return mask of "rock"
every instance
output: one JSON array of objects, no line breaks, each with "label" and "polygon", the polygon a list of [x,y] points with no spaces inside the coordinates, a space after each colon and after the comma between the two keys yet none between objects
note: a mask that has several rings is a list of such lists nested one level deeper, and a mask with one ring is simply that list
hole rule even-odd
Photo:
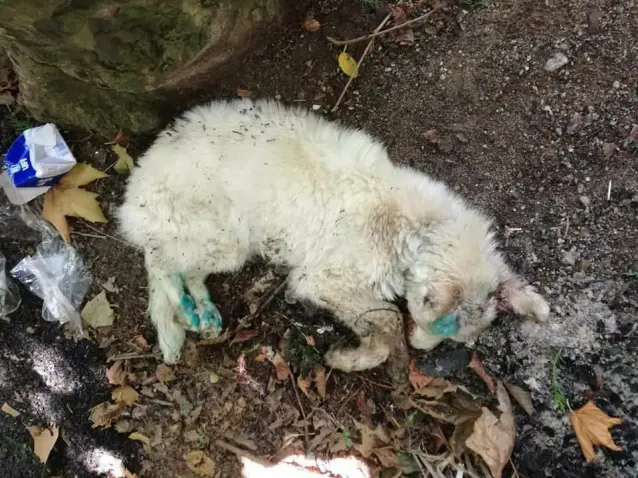
[{"label": "rock", "polygon": [[545,71],[550,72],[554,72],[566,65],[570,61],[565,54],[561,52],[557,52],[548,59],[544,67]]},{"label": "rock", "polygon": [[602,147],[603,154],[605,158],[608,158],[615,152],[618,147],[615,143],[603,142]]},{"label": "rock", "polygon": [[239,65],[240,55],[254,45],[260,32],[280,18],[279,12],[284,0],[238,0],[231,2],[204,1],[132,0],[114,3],[77,1],[56,2],[49,8],[43,8],[41,0],[0,0],[0,48],[7,49],[20,83],[20,101],[38,121],[53,121],[62,126],[79,126],[97,131],[110,137],[121,128],[128,133],[150,132],[162,126],[173,113],[179,97],[206,90],[214,76],[220,77],[232,64]]}]

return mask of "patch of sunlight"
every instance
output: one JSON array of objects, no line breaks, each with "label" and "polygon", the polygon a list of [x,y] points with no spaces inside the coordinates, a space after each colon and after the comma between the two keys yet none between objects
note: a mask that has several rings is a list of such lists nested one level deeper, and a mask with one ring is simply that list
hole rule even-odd
[{"label": "patch of sunlight", "polygon": [[367,465],[362,461],[354,457],[345,457],[328,460],[306,457],[302,455],[291,455],[272,466],[265,466],[255,462],[247,458],[241,458],[242,466],[242,478],[317,478],[317,476],[338,476],[342,478],[371,478],[371,474]]},{"label": "patch of sunlight", "polygon": [[63,358],[56,351],[40,346],[36,346],[32,353],[33,369],[39,375],[50,390],[56,393],[71,393],[76,389],[76,384],[72,378],[70,365],[66,364]]},{"label": "patch of sunlight", "polygon": [[122,460],[118,458],[108,451],[104,449],[97,448],[84,455],[83,462],[88,471],[102,475],[105,474],[113,478],[125,478],[125,468]]},{"label": "patch of sunlight", "polygon": [[[57,423],[60,418],[59,410],[58,412],[56,409],[52,394],[35,391],[33,392],[27,392],[27,398],[26,402],[30,404],[31,409],[35,415],[41,414],[46,417],[48,422]],[[22,395],[22,390],[15,390]]]}]

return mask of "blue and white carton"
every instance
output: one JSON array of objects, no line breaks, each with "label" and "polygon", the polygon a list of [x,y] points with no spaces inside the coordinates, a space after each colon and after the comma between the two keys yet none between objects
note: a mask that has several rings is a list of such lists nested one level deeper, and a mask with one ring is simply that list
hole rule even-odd
[{"label": "blue and white carton", "polygon": [[0,184],[5,191],[10,202],[14,204],[23,204],[46,192],[52,186],[58,182],[60,178],[75,166],[76,160],[57,128],[54,124],[46,124],[25,131],[16,139],[7,152],[5,159],[5,166],[7,171],[0,176]]}]

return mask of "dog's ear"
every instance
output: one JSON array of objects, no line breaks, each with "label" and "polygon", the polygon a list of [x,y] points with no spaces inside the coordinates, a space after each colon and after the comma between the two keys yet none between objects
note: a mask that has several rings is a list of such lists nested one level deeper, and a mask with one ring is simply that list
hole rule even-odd
[{"label": "dog's ear", "polygon": [[538,322],[543,323],[548,321],[550,313],[549,305],[541,295],[537,293],[534,287],[528,284],[522,279],[507,268],[503,273],[497,294],[498,302],[498,309],[503,312],[516,314],[526,318],[530,318]]}]

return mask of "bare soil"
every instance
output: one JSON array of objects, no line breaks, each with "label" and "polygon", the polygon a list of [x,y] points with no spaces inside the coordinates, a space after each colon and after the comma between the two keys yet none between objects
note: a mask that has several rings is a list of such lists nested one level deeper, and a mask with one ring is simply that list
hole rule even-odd
[{"label": "bare soil", "polygon": [[[504,476],[539,477],[638,477],[638,341],[635,318],[638,310],[638,142],[625,142],[638,118],[638,6],[632,1],[499,0],[482,8],[452,8],[415,27],[416,43],[400,46],[389,36],[379,39],[337,112],[329,112],[348,79],[337,68],[338,52],[324,37],[351,38],[373,31],[387,13],[385,2],[375,9],[355,2],[316,1],[311,12],[323,28],[312,34],[293,24],[283,29],[262,51],[243,60],[240,69],[212,88],[210,98],[234,97],[238,88],[250,90],[255,97],[276,97],[370,132],[385,141],[395,162],[416,167],[445,182],[493,216],[511,262],[551,300],[553,317],[545,328],[504,317],[469,348],[478,352],[491,376],[530,389],[536,410],[530,418],[517,407],[517,444]],[[354,420],[381,425],[395,434],[396,442],[435,452],[437,427],[431,418],[397,408],[391,398],[391,387],[383,369],[359,374],[329,373],[326,397],[296,395],[292,381],[276,380],[271,363],[255,361],[263,345],[286,350],[295,377],[307,374],[330,344],[353,337],[324,314],[288,304],[281,293],[247,326],[257,334],[245,343],[202,345],[193,336],[184,363],[175,368],[176,379],[163,386],[153,378],[158,361],[154,357],[127,360],[131,384],[142,394],[138,405],[124,412],[117,429],[92,429],[88,409],[110,398],[112,387],[106,379],[107,357],[124,352],[146,354],[140,335],[153,347],[155,335],[146,315],[146,281],[141,254],[119,240],[114,222],[93,227],[73,220],[73,242],[95,276],[89,299],[105,288],[118,317],[113,328],[94,334],[94,341],[73,342],[57,326],[40,319],[40,302],[22,288],[23,304],[8,323],[0,322],[0,399],[23,413],[16,419],[0,413],[0,460],[6,477],[90,477],[108,471],[99,456],[113,456],[142,477],[192,476],[182,455],[201,448],[214,460],[219,477],[241,476],[237,457],[214,444],[218,437],[275,461],[320,434],[323,427],[336,427],[314,451],[321,457],[347,427],[354,443],[361,443]],[[236,275],[211,277],[210,288],[231,330],[272,294],[285,275],[255,263]],[[573,410],[591,399],[608,414],[625,420],[611,432],[621,451],[602,450],[596,464],[586,464],[566,415],[552,400],[558,386]],[[468,370],[461,348],[446,343],[431,354],[413,353],[423,370],[466,385],[482,404],[495,404],[484,384]],[[102,138],[78,131],[67,134],[77,158],[103,170],[115,160]],[[45,467],[31,454],[31,439],[23,425],[58,423],[64,432]],[[114,174],[94,185],[108,218],[119,204],[126,179]],[[28,121],[15,108],[0,112],[0,145],[3,151]],[[34,242],[2,238],[0,244],[10,268],[34,249]],[[544,69],[547,60],[560,51],[570,62],[552,73]],[[127,436],[136,430],[151,438],[150,452]],[[237,360],[243,353],[251,379],[238,380]],[[134,138],[130,151],[139,155],[148,145],[148,138]],[[366,41],[347,50],[357,59],[365,47]],[[263,287],[254,285],[269,273],[274,278]],[[377,469],[382,463],[374,455],[369,461]],[[552,381],[552,359],[559,357]]]}]

